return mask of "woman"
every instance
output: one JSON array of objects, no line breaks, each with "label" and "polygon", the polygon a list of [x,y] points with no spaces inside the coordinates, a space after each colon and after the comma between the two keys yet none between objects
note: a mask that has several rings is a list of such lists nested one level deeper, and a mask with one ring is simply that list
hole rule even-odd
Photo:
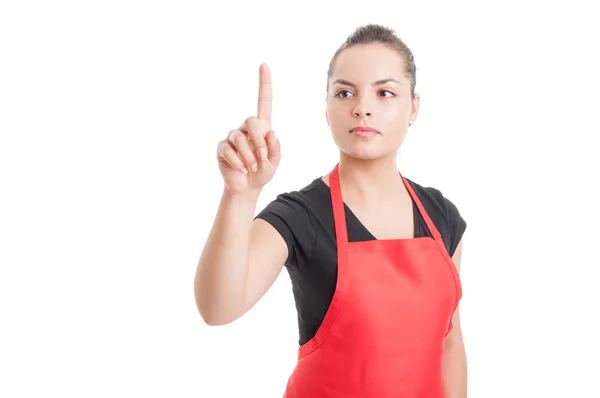
[{"label": "woman", "polygon": [[211,325],[231,323],[251,308],[267,291],[285,265],[290,275],[298,311],[300,343],[297,365],[287,384],[285,397],[466,397],[466,361],[457,307],[462,293],[458,272],[465,224],[456,207],[436,189],[422,186],[403,177],[396,168],[396,155],[408,129],[418,116],[420,96],[415,94],[416,70],[412,53],[393,31],[378,25],[366,25],[356,30],[333,56],[328,73],[326,117],[340,154],[339,162],[330,173],[298,191],[281,194],[253,219],[256,203],[262,188],[273,176],[280,161],[280,144],[271,128],[271,80],[267,65],[261,65],[257,116],[249,118],[218,145],[218,159],[225,186],[216,219],[200,259],[195,282],[196,303],[204,320]]}]

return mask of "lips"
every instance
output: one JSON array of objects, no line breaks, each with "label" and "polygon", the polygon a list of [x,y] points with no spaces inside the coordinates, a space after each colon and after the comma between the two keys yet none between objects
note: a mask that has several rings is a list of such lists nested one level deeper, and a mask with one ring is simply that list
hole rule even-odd
[{"label": "lips", "polygon": [[369,127],[362,126],[358,126],[350,130],[350,132],[358,136],[364,137],[368,137],[380,134],[377,130]]}]

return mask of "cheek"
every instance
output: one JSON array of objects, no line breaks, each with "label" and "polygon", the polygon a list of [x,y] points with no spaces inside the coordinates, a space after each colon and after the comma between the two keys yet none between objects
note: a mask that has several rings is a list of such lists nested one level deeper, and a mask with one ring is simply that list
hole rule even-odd
[{"label": "cheek", "polygon": [[328,110],[328,122],[334,134],[341,130],[345,130],[349,128],[349,123],[352,123],[352,118],[345,113],[340,107],[336,107]]},{"label": "cheek", "polygon": [[335,123],[336,119],[338,119],[345,111],[346,113],[345,107],[341,106],[341,104],[333,105],[331,105],[331,104],[327,106],[327,112],[330,118],[331,123]]},{"label": "cheek", "polygon": [[398,106],[392,106],[381,109],[380,113],[381,119],[387,122],[393,123],[397,123],[405,119],[408,120],[409,112],[404,106],[398,104]]}]

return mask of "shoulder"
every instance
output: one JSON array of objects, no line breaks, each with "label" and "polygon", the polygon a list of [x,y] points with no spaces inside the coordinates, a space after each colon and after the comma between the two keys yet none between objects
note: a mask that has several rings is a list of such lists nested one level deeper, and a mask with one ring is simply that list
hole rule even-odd
[{"label": "shoulder", "polygon": [[430,208],[432,207],[441,212],[448,217],[455,217],[460,216],[460,212],[455,204],[437,188],[420,184],[410,179],[405,177],[421,201],[426,202]]},{"label": "shoulder", "polygon": [[324,184],[320,178],[316,178],[301,189],[297,190],[280,193],[277,197],[267,204],[265,208],[259,213],[259,216],[270,214],[282,217],[299,216],[313,216],[315,208],[323,202],[327,193],[323,189]]},{"label": "shoulder", "polygon": [[437,188],[420,184],[410,179],[405,177],[419,198],[427,212],[442,235],[450,256],[452,256],[461,240],[467,226],[467,223],[458,208],[451,199],[446,196]]},{"label": "shoulder", "polygon": [[277,197],[270,202],[257,214],[256,218],[260,218],[268,222],[276,229],[286,242],[289,254],[285,266],[292,267],[303,266],[311,256],[316,242],[318,220],[324,203],[328,203],[327,198],[328,191],[323,189],[325,185],[320,178],[316,178],[311,182],[299,190],[280,193]]}]

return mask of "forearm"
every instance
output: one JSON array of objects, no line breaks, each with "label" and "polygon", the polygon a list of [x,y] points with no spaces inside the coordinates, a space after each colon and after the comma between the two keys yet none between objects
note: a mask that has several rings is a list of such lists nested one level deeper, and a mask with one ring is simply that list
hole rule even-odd
[{"label": "forearm", "polygon": [[224,190],[213,225],[201,255],[197,269],[194,287],[198,309],[207,323],[216,324],[227,323],[235,318],[240,309],[244,307],[245,289],[248,270],[248,258],[250,235],[259,192],[252,192],[243,194],[234,194]]},{"label": "forearm", "polygon": [[443,365],[443,373],[445,398],[467,398],[467,364],[465,347],[461,340],[450,344],[444,348]]}]

